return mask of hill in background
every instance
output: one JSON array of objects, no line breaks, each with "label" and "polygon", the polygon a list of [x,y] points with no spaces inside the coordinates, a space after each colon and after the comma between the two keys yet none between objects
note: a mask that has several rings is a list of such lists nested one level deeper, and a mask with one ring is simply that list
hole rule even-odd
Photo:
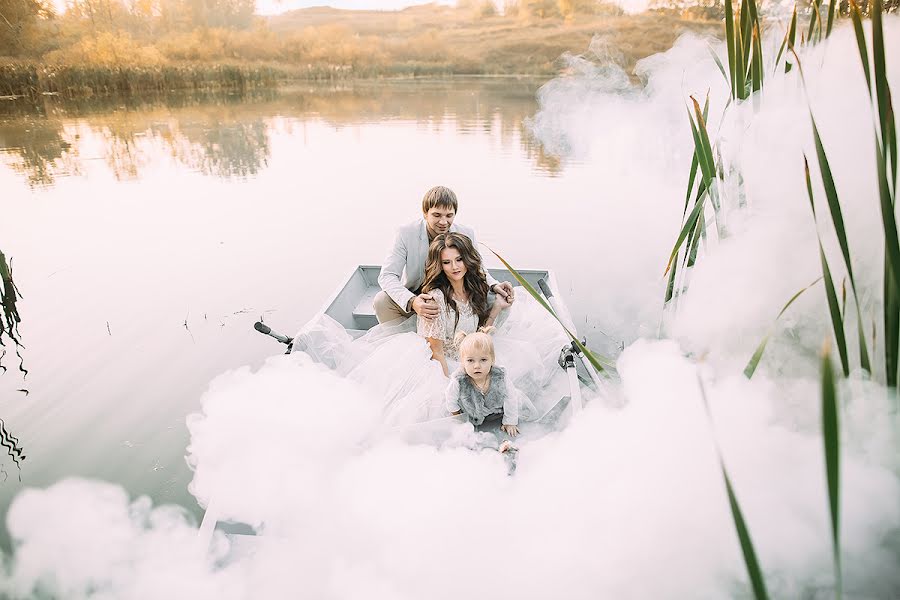
[{"label": "hill in background", "polygon": [[611,56],[629,71],[639,59],[666,50],[683,31],[715,32],[720,22],[671,9],[627,16],[615,5],[588,0],[510,0],[501,15],[490,0],[461,0],[457,6],[423,5],[396,11],[344,10],[322,7],[297,10],[273,17],[254,16],[254,0],[71,0],[62,16],[42,9],[46,0],[16,0],[16,5],[35,9],[17,13],[15,27],[0,28],[0,95],[121,93],[160,92],[174,89],[239,88],[270,85],[280,79],[339,79],[394,76],[498,75],[551,76],[559,71],[561,54],[584,54],[598,35]]},{"label": "hill in background", "polygon": [[428,4],[397,11],[345,10],[323,7],[296,10],[268,18],[267,26],[274,34],[298,37],[304,41],[318,40],[332,48],[334,57],[340,57],[340,64],[376,63],[391,66],[391,70],[399,72],[435,71],[458,74],[552,74],[558,70],[558,58],[564,53],[580,54],[586,52],[593,38],[599,36],[629,70],[642,58],[668,49],[682,32],[716,33],[721,26],[717,21],[689,19],[671,11],[652,11],[636,15],[625,15],[614,5],[594,4],[591,11],[564,17],[558,11],[542,19],[516,11],[511,14],[499,15],[482,5],[452,7]]}]

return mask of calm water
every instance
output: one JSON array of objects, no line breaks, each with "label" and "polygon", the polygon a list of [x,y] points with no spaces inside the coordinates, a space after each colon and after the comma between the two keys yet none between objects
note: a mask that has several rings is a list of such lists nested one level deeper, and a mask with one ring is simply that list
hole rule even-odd
[{"label": "calm water", "polygon": [[209,380],[226,370],[257,365],[281,348],[251,329],[259,317],[289,335],[316,311],[358,263],[379,263],[390,245],[393,227],[416,218],[422,192],[437,183],[453,187],[461,201],[459,220],[476,228],[481,238],[520,267],[552,268],[578,325],[600,347],[612,343],[598,332],[604,316],[586,315],[591,293],[598,287],[587,278],[602,216],[603,193],[588,184],[589,166],[548,155],[529,135],[525,121],[538,109],[534,94],[541,82],[504,80],[362,84],[282,90],[251,97],[193,98],[65,103],[49,99],[41,106],[0,103],[0,248],[12,261],[14,278],[24,297],[19,303],[27,378],[23,380],[10,353],[2,363],[11,369],[0,377],[0,414],[26,451],[21,477],[7,456],[1,464],[1,512],[22,486],[45,486],[71,475],[121,483],[132,495],[149,494],[155,502],[175,502],[201,514],[186,488],[192,476],[183,459],[188,439],[184,416],[196,410]]}]

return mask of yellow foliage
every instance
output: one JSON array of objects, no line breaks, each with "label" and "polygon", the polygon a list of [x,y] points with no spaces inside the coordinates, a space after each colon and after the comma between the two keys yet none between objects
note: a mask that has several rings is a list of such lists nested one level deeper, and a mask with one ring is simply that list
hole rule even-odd
[{"label": "yellow foliage", "polygon": [[73,45],[66,48],[52,51],[44,55],[43,60],[50,64],[87,64],[105,66],[123,66],[130,65],[153,66],[162,64],[167,61],[156,47],[138,44],[129,34],[122,32],[110,32],[106,31],[98,33],[95,37],[84,37]]}]

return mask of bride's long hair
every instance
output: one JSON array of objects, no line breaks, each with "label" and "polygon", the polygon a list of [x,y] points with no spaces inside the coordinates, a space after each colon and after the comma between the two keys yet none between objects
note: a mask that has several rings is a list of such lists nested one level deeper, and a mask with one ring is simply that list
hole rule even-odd
[{"label": "bride's long hair", "polygon": [[458,323],[459,315],[456,303],[452,295],[452,285],[443,270],[440,253],[446,248],[454,248],[458,250],[467,269],[463,282],[469,298],[469,303],[478,318],[478,325],[482,327],[489,317],[490,309],[488,303],[489,286],[482,265],[481,257],[468,236],[454,231],[436,236],[429,247],[427,256],[424,282],[421,290],[426,293],[436,289],[442,292],[449,308],[453,310],[455,317],[454,329]]}]

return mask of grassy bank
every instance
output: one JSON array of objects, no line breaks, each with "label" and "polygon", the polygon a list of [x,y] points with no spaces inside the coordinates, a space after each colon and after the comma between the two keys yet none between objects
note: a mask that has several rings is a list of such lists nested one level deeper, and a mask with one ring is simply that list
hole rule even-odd
[{"label": "grassy bank", "polygon": [[175,90],[194,91],[243,91],[256,88],[273,86],[288,76],[283,70],[270,67],[253,67],[229,65],[172,65],[152,66],[130,65],[119,66],[67,65],[50,65],[12,63],[0,66],[0,96],[13,97],[23,96],[30,97],[49,94],[67,97],[79,97],[97,95],[123,95],[153,93],[167,93]]}]

